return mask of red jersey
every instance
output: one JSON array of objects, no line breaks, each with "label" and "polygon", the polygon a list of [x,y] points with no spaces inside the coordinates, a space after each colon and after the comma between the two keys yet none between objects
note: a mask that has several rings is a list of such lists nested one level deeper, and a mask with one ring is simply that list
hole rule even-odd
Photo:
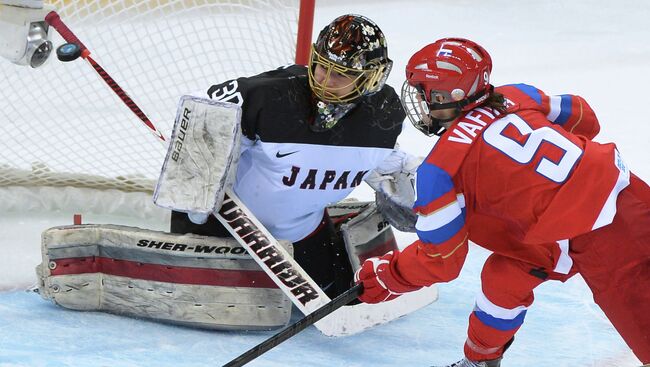
[{"label": "red jersey", "polygon": [[397,261],[397,268],[408,283],[422,285],[454,279],[458,274],[466,256],[468,239],[492,251],[562,273],[568,273],[572,264],[568,254],[568,239],[611,223],[616,211],[616,196],[629,182],[629,172],[613,144],[601,144],[590,141],[600,129],[594,112],[581,97],[569,95],[549,97],[534,87],[518,84],[496,88],[506,98],[508,109],[504,115],[490,109],[477,108],[463,115],[440,139],[417,171],[417,198],[414,208],[419,216],[416,227],[419,240],[405,249]]}]

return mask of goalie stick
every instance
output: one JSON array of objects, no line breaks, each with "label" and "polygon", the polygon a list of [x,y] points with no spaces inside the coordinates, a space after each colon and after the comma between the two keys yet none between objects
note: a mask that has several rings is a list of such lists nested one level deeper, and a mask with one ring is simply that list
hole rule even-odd
[{"label": "goalie stick", "polygon": [[[214,213],[241,245],[249,252],[252,257],[303,314],[308,315],[332,301],[269,232],[263,226],[230,189],[225,191],[227,198],[218,213]],[[395,300],[376,305],[360,304],[340,308],[322,320],[314,324],[325,336],[339,336],[355,334],[376,325],[388,322],[429,304],[437,299],[437,292],[435,288],[430,288],[425,291],[410,293]],[[62,21],[57,13],[53,11],[47,15],[46,21],[58,31],[67,42],[77,44],[82,50],[81,56],[89,62],[107,84],[142,122],[154,133],[162,144],[166,140],[144,113],[124,91],[90,56],[90,52]]]}]

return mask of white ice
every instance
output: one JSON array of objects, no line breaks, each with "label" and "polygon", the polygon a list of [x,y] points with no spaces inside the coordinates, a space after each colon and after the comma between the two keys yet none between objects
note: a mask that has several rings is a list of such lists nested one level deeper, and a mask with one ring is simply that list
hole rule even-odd
[{"label": "white ice", "polygon": [[[494,85],[523,82],[534,85],[550,94],[573,93],[584,96],[596,111],[603,126],[597,141],[614,141],[632,170],[646,181],[650,180],[649,148],[650,120],[645,110],[650,82],[650,2],[638,0],[507,1],[503,0],[411,1],[358,1],[322,0],[317,4],[314,34],[335,16],[349,12],[363,14],[376,21],[388,37],[390,54],[395,64],[389,83],[398,90],[403,80],[403,68],[410,55],[424,45],[444,36],[468,37],[484,45],[490,52],[494,61],[493,80]],[[224,332],[202,331],[98,313],[68,311],[43,301],[38,295],[24,291],[35,282],[34,268],[40,261],[40,234],[44,228],[71,223],[73,211],[52,211],[14,193],[0,195],[0,200],[11,208],[0,215],[0,366],[215,366],[223,364],[271,336],[274,332]],[[310,328],[252,362],[250,366],[425,366],[446,364],[461,358],[468,318],[479,286],[479,272],[487,252],[477,247],[472,247],[461,277],[448,284],[440,284],[440,300],[426,308],[394,322],[355,336],[335,339],[322,336],[316,329]],[[640,364],[593,301],[590,293],[581,278],[576,277],[565,283],[550,282],[541,286],[515,342],[502,363],[503,367],[544,366],[632,367]],[[166,217],[162,214],[127,216],[121,211],[108,216],[85,215],[86,222],[126,224],[164,230]],[[425,155],[433,143],[407,125],[400,141],[403,148],[417,155]],[[370,189],[363,187],[353,194],[358,198],[370,199]],[[399,234],[399,244],[406,247],[413,239],[413,235]]]}]

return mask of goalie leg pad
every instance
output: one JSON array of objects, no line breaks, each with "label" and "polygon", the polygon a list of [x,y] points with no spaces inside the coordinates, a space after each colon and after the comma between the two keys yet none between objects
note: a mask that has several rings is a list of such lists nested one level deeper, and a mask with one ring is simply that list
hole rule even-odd
[{"label": "goalie leg pad", "polygon": [[[50,228],[44,232],[42,248],[43,262],[37,268],[40,295],[63,307],[78,310],[102,311],[196,327],[227,330],[272,329],[285,326],[290,319],[291,302],[234,239],[209,237],[194,235],[179,235],[122,226],[106,225],[82,225]],[[282,242],[287,248],[292,253],[291,244]]]}]

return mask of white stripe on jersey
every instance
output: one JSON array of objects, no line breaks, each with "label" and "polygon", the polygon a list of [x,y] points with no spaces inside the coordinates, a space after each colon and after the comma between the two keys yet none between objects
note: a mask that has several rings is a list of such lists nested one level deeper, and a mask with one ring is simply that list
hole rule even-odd
[{"label": "white stripe on jersey", "polygon": [[549,96],[550,102],[550,111],[548,115],[547,114],[547,119],[552,122],[556,122],[555,121],[558,117],[562,111],[561,110],[561,103],[562,101],[561,96]]},{"label": "white stripe on jersey", "polygon": [[616,204],[618,195],[623,189],[629,185],[630,179],[630,172],[629,170],[620,156],[619,152],[615,150],[614,163],[619,170],[619,175],[616,183],[609,195],[601,211],[592,228],[594,230],[611,223],[616,213]]},{"label": "white stripe on jersey", "polygon": [[561,240],[557,242],[561,251],[559,256],[558,261],[553,271],[557,273],[568,274],[571,269],[573,265],[573,261],[569,255],[569,240]]},{"label": "white stripe on jersey", "polygon": [[420,231],[431,231],[443,227],[462,214],[460,203],[458,201],[454,201],[445,207],[429,215],[424,216],[419,214],[416,224],[416,229]]}]

